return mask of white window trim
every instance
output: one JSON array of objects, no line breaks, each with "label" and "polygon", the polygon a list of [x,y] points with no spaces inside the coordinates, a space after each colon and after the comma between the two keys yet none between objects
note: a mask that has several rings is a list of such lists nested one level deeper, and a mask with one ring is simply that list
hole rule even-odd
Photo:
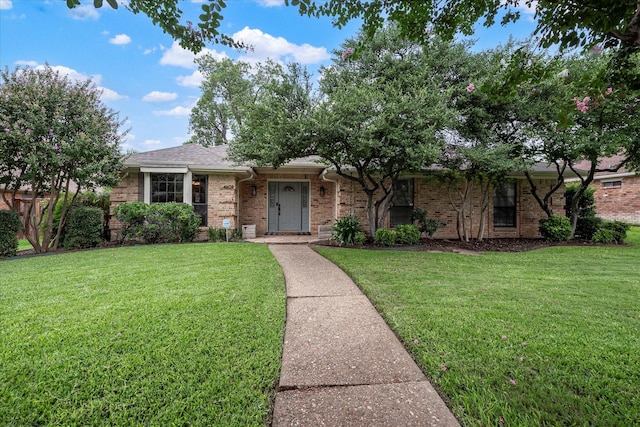
[{"label": "white window trim", "polygon": [[144,203],[151,204],[151,173],[165,173],[184,174],[183,185],[183,199],[186,204],[192,205],[192,172],[187,168],[169,168],[147,167],[141,167],[140,171],[144,174],[143,199]]}]

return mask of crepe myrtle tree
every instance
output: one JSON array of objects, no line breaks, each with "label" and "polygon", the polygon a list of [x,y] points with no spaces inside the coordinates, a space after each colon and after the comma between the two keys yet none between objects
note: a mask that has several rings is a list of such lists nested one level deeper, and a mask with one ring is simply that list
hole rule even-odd
[{"label": "crepe myrtle tree", "polygon": [[[122,124],[115,112],[103,105],[100,99],[101,92],[89,81],[73,81],[47,66],[36,69],[19,67],[12,71],[7,68],[0,72],[0,186],[5,203],[13,210],[17,210],[17,194],[26,190],[34,199],[46,195],[48,200],[41,216],[35,203],[29,204],[28,210],[21,218],[23,232],[37,253],[57,249],[69,206],[79,191],[112,186],[118,183],[123,157],[118,147],[126,133],[119,130]],[[53,223],[53,210],[60,199],[65,201],[58,224]]]}]

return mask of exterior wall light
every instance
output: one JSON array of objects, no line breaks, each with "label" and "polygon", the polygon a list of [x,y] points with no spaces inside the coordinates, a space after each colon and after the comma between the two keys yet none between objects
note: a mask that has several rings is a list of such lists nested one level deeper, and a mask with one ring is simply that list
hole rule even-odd
[{"label": "exterior wall light", "polygon": [[322,185],[319,190],[320,196],[323,197],[325,196],[325,189]]},{"label": "exterior wall light", "polygon": [[251,188],[251,193],[253,197],[254,195],[254,198],[257,194],[257,187],[256,185],[252,185]]}]

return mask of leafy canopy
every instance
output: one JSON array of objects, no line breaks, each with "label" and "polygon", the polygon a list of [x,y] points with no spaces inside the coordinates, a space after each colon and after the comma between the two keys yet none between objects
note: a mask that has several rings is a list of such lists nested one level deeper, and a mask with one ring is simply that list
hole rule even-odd
[{"label": "leafy canopy", "polygon": [[[4,200],[13,210],[17,208],[16,197],[19,192],[26,190],[35,198],[46,194],[51,196],[44,215],[38,215],[38,210],[34,203],[30,204],[29,212],[23,217],[23,230],[36,251],[46,251],[50,245],[55,249],[65,219],[66,207],[58,224],[53,224],[53,209],[61,196],[66,202],[80,191],[113,186],[119,181],[122,158],[119,148],[120,143],[125,134],[119,131],[121,124],[116,113],[103,105],[100,99],[101,92],[89,81],[77,82],[59,74],[48,65],[40,69],[18,68],[12,71],[6,69],[0,73],[0,186]],[[51,235],[53,229],[58,229],[58,236]]]}]

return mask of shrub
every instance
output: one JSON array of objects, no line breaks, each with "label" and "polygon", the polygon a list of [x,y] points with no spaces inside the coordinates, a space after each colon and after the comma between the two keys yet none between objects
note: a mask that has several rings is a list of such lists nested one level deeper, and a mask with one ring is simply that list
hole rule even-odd
[{"label": "shrub", "polygon": [[103,240],[110,240],[111,236],[109,227],[110,211],[110,193],[97,193],[93,191],[88,191],[83,193],[78,194],[74,203],[76,205],[89,207],[100,208],[103,212]]},{"label": "shrub", "polygon": [[376,230],[374,238],[374,243],[380,245],[389,246],[393,246],[397,239],[397,233],[393,230],[384,228],[380,228]]},{"label": "shrub", "polygon": [[197,235],[200,222],[200,218],[194,211],[191,205],[173,202],[148,205],[141,202],[136,202],[123,203],[116,207],[114,214],[121,223],[120,240],[141,238],[148,243],[171,242],[186,242],[193,241]]},{"label": "shrub", "polygon": [[121,242],[127,239],[136,239],[142,237],[142,232],[146,217],[149,211],[150,205],[137,201],[119,204],[114,210],[114,215],[121,224],[121,228],[119,234],[119,241]]},{"label": "shrub", "polygon": [[356,216],[353,215],[345,217],[336,220],[333,226],[333,233],[332,238],[336,240],[341,245],[350,245],[355,244],[356,236],[358,232],[362,232],[360,220]]},{"label": "shrub", "polygon": [[358,231],[355,236],[354,239],[354,244],[360,246],[364,245],[366,241],[366,236],[364,232],[360,231]]},{"label": "shrub", "polygon": [[601,224],[599,229],[595,232],[591,240],[595,243],[608,244],[622,244],[625,240],[630,227],[628,224],[617,221],[610,222],[606,221]]},{"label": "shrub", "polygon": [[550,216],[552,217],[540,219],[539,226],[539,230],[543,238],[548,241],[557,242],[561,242],[568,241],[571,235],[572,227],[569,218],[558,216]]},{"label": "shrub", "polygon": [[[595,217],[595,188],[591,187],[587,187],[583,193],[578,203],[578,217],[584,218],[589,217]],[[566,185],[565,198],[565,204],[566,216],[571,219],[571,210],[572,200],[580,185],[579,183],[574,183]]]},{"label": "shrub", "polygon": [[416,225],[410,224],[403,224],[401,225],[396,225],[395,230],[397,239],[400,243],[411,244],[417,244],[420,240],[420,231]]},{"label": "shrub", "polygon": [[240,229],[231,229],[230,231],[230,235],[229,237],[230,241],[241,241],[243,237],[242,230]]},{"label": "shrub", "polygon": [[208,239],[213,242],[226,241],[226,229],[222,228],[219,228],[209,227],[207,231]]},{"label": "shrub", "polygon": [[585,239],[590,240],[602,225],[603,220],[594,216],[592,217],[579,217],[577,220],[575,236]]},{"label": "shrub", "polygon": [[64,236],[63,245],[66,250],[93,247],[100,245],[102,241],[103,231],[103,213],[102,209],[82,206],[77,206],[72,208],[69,212],[64,231]]},{"label": "shrub", "polygon": [[4,257],[15,256],[17,252],[18,244],[17,234],[21,228],[21,224],[19,216],[17,212],[13,210],[0,210],[0,257]]},{"label": "shrub", "polygon": [[432,237],[435,234],[439,227],[438,223],[435,219],[427,218],[427,211],[421,208],[417,208],[411,211],[410,217],[412,222],[418,222],[418,228],[421,233],[425,233],[428,237]]}]

